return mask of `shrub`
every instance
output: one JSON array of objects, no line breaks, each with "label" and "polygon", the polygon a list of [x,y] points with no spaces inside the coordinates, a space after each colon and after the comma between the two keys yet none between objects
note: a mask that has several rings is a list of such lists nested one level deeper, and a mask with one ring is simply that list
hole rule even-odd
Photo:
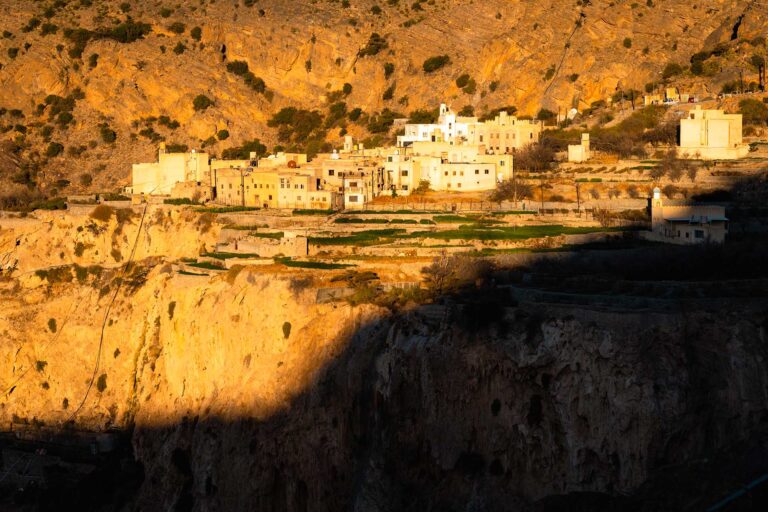
[{"label": "shrub", "polygon": [[102,374],[98,377],[97,382],[97,390],[101,393],[102,393],[106,390],[107,386],[107,376],[106,374]]},{"label": "shrub", "polygon": [[290,336],[292,325],[291,327],[291,323],[287,321],[283,323],[282,327],[282,331],[285,339],[286,339]]},{"label": "shrub", "polygon": [[223,129],[219,131],[218,130],[217,136],[218,140],[222,141],[228,139],[230,135],[228,131],[229,130]]},{"label": "shrub", "polygon": [[632,47],[632,42],[631,38],[628,37],[623,40],[623,46],[628,49]]},{"label": "shrub", "polygon": [[19,48],[15,47],[11,47],[13,48],[8,48],[7,53],[9,57],[9,58],[14,59],[17,57],[19,50]]},{"label": "shrub", "polygon": [[[35,364],[36,371],[42,373],[48,365],[47,361],[43,360],[37,360]],[[56,320],[52,319],[54,323],[54,330],[51,332],[55,332],[55,321]],[[49,319],[49,323],[50,325],[50,321]]]},{"label": "shrub", "polygon": [[116,141],[117,135],[115,131],[110,128],[108,124],[100,124],[100,135],[102,139],[105,143],[113,143]]},{"label": "shrub", "polygon": [[186,28],[184,24],[180,22],[175,22],[168,26],[169,30],[177,34],[183,34]]},{"label": "shrub", "polygon": [[192,39],[196,41],[200,41],[202,36],[202,32],[201,27],[197,26],[193,28],[192,28],[190,32],[190,37],[192,37]]},{"label": "shrub", "polygon": [[57,142],[50,142],[46,150],[45,155],[50,158],[55,157],[61,154],[64,150],[64,146]]},{"label": "shrub", "polygon": [[353,89],[352,85],[348,83],[344,83],[343,88],[342,86],[342,91],[344,95],[350,95]]},{"label": "shrub", "polygon": [[79,179],[81,186],[85,187],[89,187],[92,183],[93,180],[91,175],[87,173],[86,173],[79,175]]},{"label": "shrub", "polygon": [[173,48],[173,52],[178,55],[179,55],[183,54],[186,50],[187,48],[182,42],[178,42],[176,46]]},{"label": "shrub", "polygon": [[760,101],[753,99],[744,99],[739,102],[739,112],[742,114],[744,123],[746,124],[763,125],[768,124],[768,106]]},{"label": "shrub", "polygon": [[205,110],[214,104],[212,100],[206,96],[201,94],[194,98],[193,102],[193,106],[195,111],[203,111]]},{"label": "shrub", "polygon": [[161,17],[166,18],[170,17],[174,10],[167,8],[163,7],[165,8],[161,8],[160,13]]},{"label": "shrub", "polygon": [[56,333],[57,329],[57,323],[55,319],[54,318],[50,318],[47,324],[49,329],[51,333]]},{"label": "shrub", "polygon": [[463,88],[467,85],[471,78],[469,74],[463,74],[457,78],[455,82],[457,87],[462,88]]},{"label": "shrub", "polygon": [[389,79],[392,75],[393,74],[395,69],[395,65],[393,63],[389,62],[385,63],[383,67],[384,67],[385,79]]},{"label": "shrub", "polygon": [[408,119],[408,123],[413,124],[428,124],[435,123],[438,118],[439,111],[437,109],[433,110],[416,110],[411,112]]},{"label": "shrub", "polygon": [[358,53],[359,57],[373,56],[377,54],[388,47],[388,44],[385,38],[384,38],[379,34],[375,32],[371,34],[367,43]]},{"label": "shrub", "polygon": [[111,218],[115,211],[113,208],[107,205],[99,205],[90,213],[90,217],[95,220],[102,222],[109,222],[110,218]]},{"label": "shrub", "polygon": [[93,69],[93,68],[97,67],[99,55],[95,53],[89,56],[88,62],[89,64],[89,68]]},{"label": "shrub", "polygon": [[385,91],[382,97],[383,101],[388,101],[393,99],[396,87],[396,83],[394,83],[388,87]]},{"label": "shrub", "polygon": [[446,55],[440,55],[431,57],[425,60],[422,66],[425,73],[432,73],[442,68],[450,63],[450,58]]},{"label": "shrub", "polygon": [[225,149],[222,153],[222,159],[231,159],[248,160],[250,157],[250,153],[253,152],[258,156],[262,156],[266,154],[267,147],[261,143],[259,139],[255,139],[250,141],[246,141],[242,146]]},{"label": "shrub", "polygon": [[678,75],[683,72],[683,67],[676,63],[668,63],[662,72],[662,78],[666,80]]}]

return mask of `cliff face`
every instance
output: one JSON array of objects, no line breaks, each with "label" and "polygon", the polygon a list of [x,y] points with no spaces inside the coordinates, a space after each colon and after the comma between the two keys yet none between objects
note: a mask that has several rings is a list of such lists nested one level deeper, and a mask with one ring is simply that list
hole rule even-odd
[{"label": "cliff face", "polygon": [[[0,384],[11,389],[0,405],[0,422],[37,421],[54,428],[71,419],[87,428],[133,427],[133,447],[146,475],[136,501],[145,508],[201,510],[489,510],[516,507],[556,494],[588,491],[616,495],[632,494],[660,470],[706,457],[765,432],[768,374],[766,363],[766,305],[759,300],[692,311],[684,302],[651,312],[533,304],[505,307],[473,306],[473,300],[454,296],[451,306],[426,306],[393,316],[373,306],[314,303],[320,275],[293,271],[276,275],[246,268],[212,278],[176,274],[162,263],[127,279],[113,306],[99,351],[101,321],[115,281],[49,284],[31,279],[4,283],[2,296]],[[93,374],[95,382],[82,407],[78,409]]]},{"label": "cliff face", "polygon": [[[349,109],[359,107],[369,114],[388,108],[405,113],[447,101],[457,109],[470,104],[478,112],[514,104],[523,114],[535,114],[541,106],[551,109],[584,108],[623,89],[642,89],[645,83],[656,80],[667,62],[686,64],[692,54],[722,42],[745,42],[765,35],[766,5],[753,0],[727,0],[698,5],[676,0],[631,3],[602,0],[575,3],[558,0],[508,2],[453,0],[431,3],[354,1],[347,9],[338,2],[219,2],[198,6],[129,3],[125,13],[118,2],[74,3],[46,11],[41,3],[3,0],[0,4],[0,24],[8,33],[1,40],[0,107],[22,110],[26,118],[5,119],[4,125],[29,127],[22,139],[43,156],[50,142],[60,142],[65,148],[85,146],[76,158],[58,159],[38,181],[49,184],[63,177],[79,188],[78,175],[87,171],[97,188],[125,184],[131,162],[153,159],[157,137],[198,148],[208,138],[212,153],[257,137],[271,145],[277,142],[275,132],[264,125],[274,112],[287,105],[324,111],[329,93],[351,83],[353,92],[343,98]],[[92,37],[83,47],[81,57],[71,53],[78,38],[64,36],[65,29],[84,28],[98,33],[128,18],[151,25],[151,33],[127,44],[118,39]],[[72,110],[74,120],[62,127],[35,110],[50,93],[65,97],[77,88],[85,93]],[[264,80],[268,94],[258,93],[225,67],[231,61],[245,61],[254,75]],[[450,64],[432,74],[423,73],[422,62],[437,54],[450,56]],[[388,42],[376,55],[358,56],[374,31]],[[177,130],[155,123],[151,135],[143,118],[166,116],[179,122]],[[117,132],[118,144],[104,144],[99,135],[102,123]],[[200,112],[193,109],[193,99],[200,93],[210,97],[215,105]],[[466,72],[477,86],[462,92],[453,81]],[[366,135],[365,128],[349,123],[350,134]],[[214,135],[226,128],[232,137],[219,142]],[[393,74],[386,77],[383,64],[395,63]],[[383,100],[384,91],[393,86],[392,100]],[[338,141],[338,129],[333,129],[328,140]],[[54,127],[52,135],[42,131],[45,123]]]}]

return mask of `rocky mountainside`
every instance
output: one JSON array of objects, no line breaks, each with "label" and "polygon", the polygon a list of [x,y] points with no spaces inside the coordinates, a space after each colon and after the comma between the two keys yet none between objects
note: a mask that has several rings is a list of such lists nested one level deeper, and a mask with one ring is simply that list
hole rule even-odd
[{"label": "rocky mountainside", "polygon": [[[23,264],[17,276],[0,282],[0,387],[0,424],[66,431],[72,426],[99,431],[115,428],[129,431],[144,478],[127,500],[143,510],[485,510],[530,510],[566,494],[617,501],[617,510],[699,509],[768,468],[763,457],[768,403],[767,305],[763,298],[704,300],[651,299],[643,310],[623,304],[621,296],[612,296],[609,306],[514,301],[502,288],[443,296],[435,303],[394,312],[375,306],[316,302],[317,289],[328,285],[329,273],[292,269],[271,273],[259,267],[238,267],[214,277],[184,274],[155,257],[154,251],[188,251],[196,236],[211,237],[218,227],[160,215],[147,218],[140,234],[138,218],[96,219],[57,212],[37,220],[27,217],[8,224],[0,239],[3,254],[18,252]],[[117,248],[125,254],[138,233],[138,264],[125,274],[105,264],[104,254]],[[756,459],[744,475],[720,460],[747,451]],[[28,270],[37,253],[41,263],[74,262],[78,265]],[[16,232],[25,234],[18,250],[12,245]],[[705,478],[707,464],[717,465],[711,477]]]},{"label": "rocky mountainside", "polygon": [[[741,55],[764,49],[768,7],[757,0],[720,0],[693,4],[680,0],[583,0],[505,1],[438,0],[409,2],[394,0],[224,1],[184,4],[82,0],[48,2],[5,0],[0,2],[0,103],[4,136],[15,143],[7,150],[25,157],[21,166],[4,172],[0,179],[20,185],[39,185],[49,194],[79,190],[103,190],[127,183],[131,162],[152,160],[159,140],[204,149],[216,154],[258,137],[270,150],[274,144],[305,146],[308,136],[337,144],[342,129],[361,138],[386,134],[387,125],[370,125],[386,109],[404,114],[448,100],[457,110],[470,105],[478,114],[503,106],[516,106],[521,114],[533,115],[542,107],[554,110],[588,106],[621,90],[638,89],[658,79],[668,62],[687,65],[693,53],[718,47]],[[292,136],[266,124],[273,114],[288,106],[318,111],[327,118],[309,133],[297,130]],[[717,75],[697,85],[704,94],[714,81],[738,78],[739,69],[750,71],[738,58],[717,68]],[[344,115],[356,108],[363,112],[354,122]],[[429,73],[422,66],[428,58],[444,56],[432,62]]]}]

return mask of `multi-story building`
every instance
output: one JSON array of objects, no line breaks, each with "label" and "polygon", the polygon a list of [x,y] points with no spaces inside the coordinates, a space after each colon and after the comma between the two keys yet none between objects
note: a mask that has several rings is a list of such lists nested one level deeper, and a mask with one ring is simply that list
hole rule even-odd
[{"label": "multi-story building", "polygon": [[406,124],[404,128],[404,134],[397,137],[397,147],[406,147],[416,142],[423,142],[434,141],[437,136],[451,144],[458,143],[462,140],[465,140],[469,133],[469,126],[477,123],[477,117],[463,117],[459,116],[448,108],[446,104],[441,104],[437,123],[421,124]]},{"label": "multi-story building", "polygon": [[508,154],[492,154],[480,146],[464,144],[455,145],[438,140],[434,142],[416,142],[407,148],[394,148],[384,161],[385,189],[392,191],[399,195],[409,195],[424,181],[429,182],[429,189],[439,191],[475,191],[492,190],[498,181],[511,178],[513,171],[513,156]]},{"label": "multi-story building", "polygon": [[234,206],[246,206],[264,208],[319,209],[331,209],[339,207],[339,194],[332,190],[317,189],[317,180],[313,173],[301,172],[297,169],[285,167],[270,169],[248,168],[231,168],[218,170],[215,174],[215,199],[217,203]]},{"label": "multi-story building", "polygon": [[487,150],[495,153],[510,154],[516,149],[520,149],[530,144],[539,142],[542,129],[542,122],[518,118],[505,112],[501,112],[492,120],[471,124],[468,129],[467,142],[471,145],[484,146]]},{"label": "multi-story building", "polygon": [[211,179],[209,157],[207,153],[199,153],[194,150],[183,153],[170,153],[166,151],[165,143],[161,143],[158,152],[158,161],[153,163],[140,163],[132,165],[132,185],[126,189],[128,193],[139,194],[168,195],[178,183],[191,182],[203,187],[210,187]]}]

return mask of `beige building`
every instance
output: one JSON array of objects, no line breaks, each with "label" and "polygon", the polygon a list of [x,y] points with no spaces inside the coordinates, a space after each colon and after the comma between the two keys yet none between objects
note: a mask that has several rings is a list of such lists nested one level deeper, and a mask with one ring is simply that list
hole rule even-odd
[{"label": "beige building", "polygon": [[185,153],[167,153],[164,142],[160,144],[158,155],[158,161],[153,163],[140,163],[132,165],[132,185],[126,189],[128,193],[137,194],[169,195],[178,183],[192,182],[200,186],[210,186],[211,177],[208,153],[198,153],[193,150]]},{"label": "beige building", "polygon": [[678,204],[670,205],[664,205],[659,188],[655,188],[651,200],[652,235],[651,239],[677,244],[718,243],[724,243],[728,230],[728,220],[725,215],[725,208],[717,205]]},{"label": "beige building", "polygon": [[285,167],[272,169],[236,168],[220,169],[215,172],[215,202],[232,206],[244,206],[264,208],[315,209],[332,209],[338,207],[339,194],[331,190],[318,189],[316,176],[310,172],[301,172],[297,169]]},{"label": "beige building", "polygon": [[577,145],[568,145],[568,162],[577,163],[585,162],[591,158],[590,140],[588,132],[581,135],[581,143]]},{"label": "beige building", "polygon": [[394,148],[384,161],[384,189],[399,195],[410,195],[423,181],[427,181],[431,190],[440,191],[475,192],[495,189],[498,181],[510,178],[513,172],[513,156],[508,154],[494,154],[486,151],[483,146],[463,144],[455,145],[439,140],[435,142],[416,142],[407,148]]},{"label": "beige building", "polygon": [[748,145],[742,142],[742,114],[727,114],[720,110],[704,110],[698,107],[690,111],[687,118],[681,119],[680,130],[680,144],[678,152],[685,158],[699,158],[707,160],[718,159],[736,159],[745,157],[749,151]]},{"label": "beige building", "polygon": [[542,129],[542,123],[537,121],[521,119],[502,111],[492,120],[471,124],[468,130],[467,143],[471,145],[482,145],[489,151],[505,154],[510,154],[516,149],[520,149],[528,145],[539,141]]}]

